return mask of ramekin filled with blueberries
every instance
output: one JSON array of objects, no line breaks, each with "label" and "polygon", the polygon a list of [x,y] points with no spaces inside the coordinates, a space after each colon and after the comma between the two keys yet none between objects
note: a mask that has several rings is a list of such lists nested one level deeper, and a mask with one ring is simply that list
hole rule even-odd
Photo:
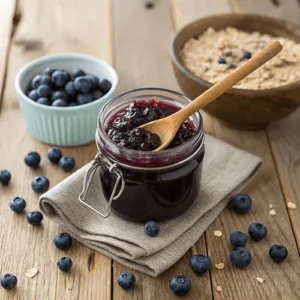
[{"label": "ramekin filled with blueberries", "polygon": [[95,57],[88,55],[71,53],[69,54],[63,54],[46,56],[31,62],[23,67],[19,72],[16,78],[15,85],[19,98],[21,109],[29,132],[38,139],[49,144],[64,146],[71,146],[82,145],[93,141],[97,125],[97,120],[98,114],[103,105],[113,96],[118,82],[118,77],[115,70],[107,63]]}]

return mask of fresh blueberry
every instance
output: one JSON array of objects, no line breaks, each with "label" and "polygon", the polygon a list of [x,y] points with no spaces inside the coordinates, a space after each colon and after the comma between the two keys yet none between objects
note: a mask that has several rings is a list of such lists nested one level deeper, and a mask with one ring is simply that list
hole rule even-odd
[{"label": "fresh blueberry", "polygon": [[39,96],[40,95],[38,95],[36,90],[32,90],[28,93],[28,97],[33,100],[36,101],[38,100]]},{"label": "fresh blueberry", "polygon": [[231,198],[231,206],[234,211],[240,214],[242,214],[246,213],[250,210],[252,205],[252,201],[250,197],[246,194],[242,193],[238,193],[240,194],[237,194]]},{"label": "fresh blueberry", "polygon": [[284,260],[288,255],[288,251],[286,247],[281,245],[274,245],[270,248],[269,253],[270,257],[276,262],[278,263]]},{"label": "fresh blueberry", "polygon": [[43,216],[41,212],[37,211],[32,211],[27,214],[27,219],[28,223],[32,225],[37,226],[41,225],[42,219],[43,221]]},{"label": "fresh blueberry", "polygon": [[86,94],[79,94],[77,97],[77,103],[80,105],[82,105],[90,103],[94,100],[93,95],[89,93],[84,93]]},{"label": "fresh blueberry", "polygon": [[90,80],[85,76],[80,76],[76,78],[75,78],[74,82],[74,86],[75,90],[81,93],[88,93],[90,92],[92,88],[92,84]]},{"label": "fresh blueberry", "polygon": [[58,164],[60,159],[61,159],[62,155],[62,153],[60,149],[58,148],[52,148],[48,149],[47,155],[49,160],[53,163]]},{"label": "fresh blueberry", "polygon": [[42,74],[40,78],[40,85],[46,85],[50,87],[51,87],[52,83],[51,78],[49,75]]},{"label": "fresh blueberry", "polygon": [[96,100],[100,98],[104,95],[100,90],[94,90],[92,93],[93,96],[93,100]]},{"label": "fresh blueberry", "polygon": [[180,275],[173,277],[170,282],[170,288],[172,292],[176,295],[181,296],[186,295],[191,289],[191,280],[187,277],[183,275]]},{"label": "fresh blueberry", "polygon": [[134,287],[136,280],[135,276],[132,274],[128,272],[121,273],[118,277],[117,281],[119,286],[124,289],[127,290],[128,290]]},{"label": "fresh blueberry", "polygon": [[67,233],[63,232],[56,235],[54,239],[54,243],[57,248],[61,250],[67,250],[71,247],[72,243],[72,237]]},{"label": "fresh blueberry", "polygon": [[75,102],[70,102],[68,106],[71,107],[77,106],[79,105]]},{"label": "fresh blueberry", "polygon": [[99,82],[98,86],[100,90],[104,93],[107,93],[110,89],[112,85],[110,81],[106,79],[102,79],[104,80],[99,80]]},{"label": "fresh blueberry", "polygon": [[202,275],[207,272],[210,268],[210,262],[208,257],[204,255],[200,254],[199,255],[195,255],[191,257],[190,264],[191,268],[196,274],[201,275]]},{"label": "fresh blueberry", "polygon": [[246,244],[248,239],[246,234],[242,232],[238,231],[234,231],[236,232],[231,232],[230,237],[230,242],[233,246],[238,247],[244,247]]},{"label": "fresh blueberry", "polygon": [[69,80],[69,76],[66,71],[56,70],[58,71],[54,71],[51,77],[52,83],[58,88],[64,87],[68,81]]},{"label": "fresh blueberry", "polygon": [[247,51],[246,50],[243,54],[243,59],[246,60],[246,59],[250,59],[252,56],[251,52]]},{"label": "fresh blueberry", "polygon": [[39,75],[37,75],[32,79],[31,84],[31,89],[37,89],[39,87],[40,83],[41,75],[37,74]]},{"label": "fresh blueberry", "polygon": [[248,232],[252,240],[258,241],[264,238],[267,234],[267,229],[263,224],[257,223],[253,223],[249,226],[248,231]]},{"label": "fresh blueberry", "polygon": [[154,237],[158,235],[160,229],[158,224],[154,221],[151,221],[147,222],[144,226],[144,230],[147,235],[151,237]]},{"label": "fresh blueberry", "polygon": [[19,197],[17,197],[13,198],[10,202],[9,207],[10,205],[11,210],[17,213],[22,213],[24,210],[26,206],[26,202],[23,198]]},{"label": "fresh blueberry", "polygon": [[9,290],[13,289],[17,284],[17,277],[15,275],[11,274],[6,274],[2,276],[1,277],[0,279],[1,285],[4,289]]},{"label": "fresh blueberry", "polygon": [[52,106],[57,107],[65,107],[67,106],[67,102],[62,99],[56,99],[52,104]]},{"label": "fresh blueberry", "polygon": [[0,173],[0,183],[4,185],[8,185],[11,179],[11,173],[7,170],[1,170]]},{"label": "fresh blueberry", "polygon": [[38,177],[34,177],[31,183],[31,188],[32,186],[33,191],[41,193],[46,192],[44,191],[48,190],[50,184],[48,179],[46,177],[42,176],[36,176]]},{"label": "fresh blueberry", "polygon": [[74,82],[72,81],[70,81],[65,85],[64,89],[68,96],[73,97],[71,98],[75,98],[77,94],[76,89],[75,91]]},{"label": "fresh blueberry", "polygon": [[225,59],[226,58],[219,58],[218,61],[219,64],[226,64],[227,63]]},{"label": "fresh blueberry", "polygon": [[36,91],[38,96],[40,97],[38,98],[44,98],[42,97],[49,98],[50,98],[52,93],[52,92],[51,88],[47,85],[42,84],[42,85],[39,86]]},{"label": "fresh blueberry", "polygon": [[234,265],[239,268],[242,268],[248,266],[251,262],[252,258],[251,254],[247,248],[243,247],[235,247],[230,253],[230,259],[233,265]]},{"label": "fresh blueberry", "polygon": [[68,101],[68,97],[66,93],[62,91],[57,91],[53,92],[51,99],[52,103],[53,102],[58,99],[61,99],[67,102]]},{"label": "fresh blueberry", "polygon": [[27,154],[24,159],[25,164],[29,167],[34,168],[38,168],[41,161],[41,159],[40,155],[36,152],[32,151],[34,152],[31,152],[27,153]]},{"label": "fresh blueberry", "polygon": [[88,81],[89,79],[92,85],[92,89],[93,89],[97,88],[99,80],[98,77],[97,77],[93,75],[89,74],[85,76],[86,79],[87,77]]},{"label": "fresh blueberry", "polygon": [[74,169],[75,165],[75,159],[73,157],[69,156],[65,156],[63,157],[59,160],[59,164],[62,170],[66,172],[68,172]]},{"label": "fresh blueberry", "polygon": [[72,78],[75,79],[77,77],[86,75],[85,74],[85,72],[83,70],[79,69],[74,69],[71,74],[72,74]]},{"label": "fresh blueberry", "polygon": [[38,99],[37,102],[38,103],[44,105],[50,106],[51,104],[51,102],[48,98],[42,97]]},{"label": "fresh blueberry", "polygon": [[52,74],[57,70],[52,68],[47,68],[41,73],[44,75],[52,76]]},{"label": "fresh blueberry", "polygon": [[63,272],[69,272],[72,266],[72,260],[68,257],[63,257],[59,259],[57,263],[58,268]]}]

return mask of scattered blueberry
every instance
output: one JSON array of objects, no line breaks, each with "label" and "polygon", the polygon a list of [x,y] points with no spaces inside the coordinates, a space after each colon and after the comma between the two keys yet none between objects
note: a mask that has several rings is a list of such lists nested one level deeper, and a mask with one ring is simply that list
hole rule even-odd
[{"label": "scattered blueberry", "polygon": [[230,242],[233,246],[238,247],[244,247],[246,244],[248,239],[246,234],[242,232],[238,231],[234,231],[236,232],[231,232],[230,237]]},{"label": "scattered blueberry", "polygon": [[240,214],[242,214],[246,213],[250,210],[252,205],[252,201],[250,197],[246,194],[240,193],[238,194],[237,194],[231,198],[231,206],[234,211]]},{"label": "scattered blueberry", "polygon": [[98,77],[89,74],[85,76],[86,79],[87,77],[88,81],[89,79],[92,85],[92,89],[93,89],[97,88],[99,80]]},{"label": "scattered blueberry", "polygon": [[47,98],[44,97],[40,98],[37,100],[37,103],[44,105],[48,105],[47,106],[51,105],[51,101]]},{"label": "scattered blueberry", "polygon": [[237,247],[233,249],[230,254],[230,259],[233,265],[234,265],[239,268],[242,268],[248,266],[251,262],[252,258],[251,254],[247,248],[243,247]]},{"label": "scattered blueberry", "polygon": [[41,73],[44,75],[52,76],[52,74],[57,70],[52,68],[47,68]]},{"label": "scattered blueberry", "polygon": [[92,93],[93,96],[93,100],[96,100],[100,98],[104,95],[100,90],[94,90]]},{"label": "scattered blueberry", "polygon": [[19,197],[17,197],[13,198],[10,202],[9,207],[10,205],[11,210],[17,213],[22,213],[24,210],[26,206],[26,202],[23,198]]},{"label": "scattered blueberry", "polygon": [[11,179],[11,173],[7,170],[1,170],[0,173],[0,183],[4,185],[8,185]]},{"label": "scattered blueberry", "polygon": [[124,289],[127,290],[128,290],[134,287],[136,280],[135,276],[132,274],[128,272],[121,273],[118,277],[117,281],[119,286]]},{"label": "scattered blueberry", "polygon": [[75,79],[77,77],[86,75],[85,74],[85,72],[83,70],[79,69],[74,69],[71,74],[72,74],[72,78]]},{"label": "scattered blueberry", "polygon": [[27,153],[27,154],[24,159],[25,164],[29,167],[34,168],[38,168],[40,163],[41,159],[40,155],[36,152],[32,151],[34,152],[31,152]]},{"label": "scattered blueberry", "polygon": [[77,106],[79,105],[75,102],[70,102],[68,106],[71,107]]},{"label": "scattered blueberry", "polygon": [[225,59],[226,58],[219,58],[218,61],[219,64],[226,64],[227,63]]},{"label": "scattered blueberry", "polygon": [[27,214],[27,219],[28,223],[30,223],[32,225],[37,226],[41,225],[42,219],[43,221],[43,216],[41,212],[37,211],[32,211]]},{"label": "scattered blueberry", "polygon": [[2,276],[1,277],[0,279],[1,285],[4,289],[9,290],[13,289],[17,284],[17,277],[15,275],[11,274],[6,274]]},{"label": "scattered blueberry", "polygon": [[274,245],[270,248],[269,253],[270,257],[276,262],[278,263],[284,260],[288,255],[288,251],[286,247],[281,245]]},{"label": "scattered blueberry", "polygon": [[31,84],[31,88],[33,89],[37,89],[40,84],[41,75],[37,75],[32,79]]},{"label": "scattered blueberry", "polygon": [[35,101],[37,101],[39,97],[36,90],[31,90],[28,95],[29,98]]},{"label": "scattered blueberry", "polygon": [[250,59],[252,56],[251,52],[247,51],[246,50],[243,54],[243,59]]},{"label": "scattered blueberry", "polygon": [[158,235],[160,229],[158,224],[154,221],[151,221],[147,222],[144,226],[144,230],[147,235],[151,237],[154,237]]},{"label": "scattered blueberry", "polygon": [[58,268],[63,272],[69,272],[72,266],[72,260],[68,257],[63,257],[59,259],[57,263]]},{"label": "scattered blueberry", "polygon": [[42,74],[40,78],[40,85],[46,85],[50,87],[51,87],[52,83],[51,78],[49,75],[43,74]]},{"label": "scattered blueberry", "polygon": [[36,176],[38,177],[34,177],[31,183],[31,185],[32,189],[36,192],[42,193],[48,190],[50,184],[48,179],[46,177],[42,176]]},{"label": "scattered blueberry", "polygon": [[102,79],[104,80],[99,80],[99,82],[98,86],[100,90],[104,93],[106,93],[110,90],[112,85],[110,81],[106,79]]},{"label": "scattered blueberry", "polygon": [[52,103],[53,102],[58,99],[61,99],[67,102],[68,101],[68,97],[66,93],[62,91],[57,91],[53,92],[51,99]]},{"label": "scattered blueberry", "polygon": [[267,234],[267,229],[263,224],[257,223],[253,223],[249,226],[248,231],[248,232],[252,240],[258,241],[264,238]]},{"label": "scattered blueberry", "polygon": [[199,255],[195,255],[191,257],[190,264],[191,268],[196,274],[201,275],[202,275],[207,272],[210,268],[210,262],[208,257],[204,255],[200,254]]},{"label": "scattered blueberry", "polygon": [[69,156],[65,156],[63,157],[59,160],[59,164],[62,170],[66,171],[67,172],[68,172],[74,169],[75,165],[75,159],[73,157]]},{"label": "scattered blueberry", "polygon": [[65,107],[67,106],[67,102],[62,99],[59,99],[55,100],[52,104],[52,106],[57,107]]},{"label": "scattered blueberry", "polygon": [[83,93],[85,94],[79,94],[77,97],[77,102],[80,106],[81,105],[87,104],[93,102],[94,99],[92,94],[88,93]]},{"label": "scattered blueberry", "polygon": [[54,243],[57,248],[61,250],[67,250],[71,247],[72,243],[72,237],[67,233],[63,232],[56,235],[54,239]]},{"label": "scattered blueberry", "polygon": [[49,160],[53,163],[58,164],[60,159],[61,159],[62,155],[62,153],[60,149],[58,148],[52,148],[48,149],[47,155]]},{"label": "scattered blueberry", "polygon": [[64,87],[68,81],[69,80],[69,76],[68,75],[65,71],[57,70],[58,71],[54,71],[51,77],[52,83],[58,88]]},{"label": "scattered blueberry", "polygon": [[84,76],[80,76],[76,78],[75,78],[74,82],[74,86],[75,90],[81,93],[88,93],[90,92],[92,88],[92,84],[90,80]]},{"label": "scattered blueberry", "polygon": [[64,89],[68,96],[69,95],[71,97],[75,98],[77,94],[77,93],[74,86],[74,83],[75,82],[71,81],[66,84]]},{"label": "scattered blueberry", "polygon": [[180,275],[173,277],[170,282],[170,288],[172,292],[176,295],[181,296],[186,295],[191,289],[191,280],[185,276],[183,275]]},{"label": "scattered blueberry", "polygon": [[52,93],[52,92],[51,88],[47,85],[41,84],[43,85],[41,85],[37,88],[36,92],[40,99],[41,98],[50,98],[50,97]]}]

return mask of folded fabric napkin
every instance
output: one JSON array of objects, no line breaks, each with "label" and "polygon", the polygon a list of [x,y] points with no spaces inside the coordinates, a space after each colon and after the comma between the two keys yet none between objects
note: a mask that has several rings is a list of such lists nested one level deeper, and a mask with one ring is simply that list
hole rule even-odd
[{"label": "folded fabric napkin", "polygon": [[[127,266],[155,277],[170,267],[184,255],[226,206],[231,195],[241,190],[253,177],[257,172],[261,162],[259,158],[225,143],[210,136],[206,135],[206,149],[200,193],[192,206],[182,215],[173,219],[160,223],[160,234],[154,238],[148,237],[144,232],[144,225],[126,220],[112,213],[107,219],[103,218],[79,202],[78,197],[82,189],[83,178],[90,164],[83,167],[49,191],[40,197],[40,207],[43,213],[52,220],[62,225],[75,239],[89,247]],[[107,204],[102,194],[99,177],[99,172],[96,173],[90,187],[87,203],[103,212],[107,208]]]}]

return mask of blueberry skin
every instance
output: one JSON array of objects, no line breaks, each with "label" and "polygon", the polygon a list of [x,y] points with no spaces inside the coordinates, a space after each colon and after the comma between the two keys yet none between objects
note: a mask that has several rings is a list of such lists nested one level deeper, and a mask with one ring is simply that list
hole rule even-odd
[{"label": "blueberry skin", "polygon": [[50,184],[48,179],[46,177],[42,176],[36,176],[38,177],[34,177],[31,183],[31,188],[36,192],[42,193],[48,190]]},{"label": "blueberry skin", "polygon": [[171,290],[175,295],[182,296],[186,295],[191,289],[191,280],[187,277],[183,275],[180,275],[173,277],[170,282],[170,288]]},{"label": "blueberry skin", "polygon": [[39,87],[40,83],[41,75],[37,74],[39,75],[37,75],[32,79],[31,84],[31,89],[37,89]]},{"label": "blueberry skin", "polygon": [[194,272],[199,275],[203,275],[205,273],[209,270],[210,270],[211,265],[208,257],[204,255],[201,254],[192,256],[190,262],[190,266],[193,272]]},{"label": "blueberry skin", "polygon": [[263,224],[259,223],[253,223],[249,226],[248,231],[248,232],[252,240],[258,241],[264,238],[267,234],[267,229]]},{"label": "blueberry skin", "polygon": [[128,290],[134,287],[136,280],[135,276],[132,274],[128,272],[123,272],[125,273],[121,273],[118,277],[117,282],[120,287],[126,290]]},{"label": "blueberry skin", "polygon": [[93,75],[89,74],[85,76],[86,79],[87,77],[88,81],[89,79],[92,85],[92,89],[93,89],[97,88],[99,80],[99,78]]},{"label": "blueberry skin", "polygon": [[70,102],[68,106],[71,107],[77,106],[79,105],[75,102]]},{"label": "blueberry skin", "polygon": [[110,90],[112,85],[110,81],[106,79],[102,79],[104,80],[99,80],[98,86],[100,90],[104,93],[106,93]]},{"label": "blueberry skin", "polygon": [[64,87],[69,80],[69,76],[65,71],[57,70],[58,71],[54,71],[51,77],[51,78],[53,85],[57,87],[58,88]]},{"label": "blueberry skin", "polygon": [[51,77],[52,75],[56,70],[57,69],[50,68],[46,68],[42,73],[43,75],[47,75]]},{"label": "blueberry skin", "polygon": [[1,170],[0,173],[0,183],[4,185],[8,185],[11,179],[11,173],[7,170]]},{"label": "blueberry skin", "polygon": [[60,149],[58,148],[52,148],[48,149],[47,155],[49,160],[53,163],[58,164],[60,159],[61,159],[62,155],[62,153]]},{"label": "blueberry skin", "polygon": [[38,95],[36,90],[33,90],[29,92],[28,95],[29,98],[34,101],[37,101],[39,97],[39,95]]},{"label": "blueberry skin", "polygon": [[9,290],[13,289],[17,284],[18,281],[16,276],[12,274],[3,274],[0,279],[1,285],[4,289]]},{"label": "blueberry skin", "polygon": [[75,69],[73,70],[72,70],[71,74],[73,79],[75,79],[77,77],[81,76],[85,76],[85,72],[83,70],[79,69]]},{"label": "blueberry skin", "polygon": [[93,102],[94,98],[92,94],[88,93],[84,93],[86,94],[79,94],[77,97],[77,102],[80,106],[81,105],[87,104]]},{"label": "blueberry skin", "polygon": [[42,97],[49,98],[50,98],[52,93],[52,91],[50,87],[47,85],[43,84],[39,86],[36,91],[38,96],[40,97],[38,98],[44,98]]},{"label": "blueberry skin", "polygon": [[247,248],[243,247],[235,247],[230,253],[230,259],[233,265],[234,265],[239,268],[243,268],[247,266],[251,263],[252,258],[251,254]]},{"label": "blueberry skin", "polygon": [[72,243],[72,237],[67,233],[63,232],[56,235],[53,241],[56,247],[61,250],[67,250],[71,247]]},{"label": "blueberry skin", "polygon": [[67,102],[68,101],[68,97],[66,93],[62,91],[56,91],[52,93],[51,100],[53,102],[58,99],[61,99]]},{"label": "blueberry skin", "polygon": [[90,79],[85,76],[80,76],[76,78],[75,78],[74,82],[74,86],[75,90],[81,93],[88,93],[90,92],[92,88],[92,84]]},{"label": "blueberry skin", "polygon": [[236,232],[231,232],[230,237],[230,242],[233,246],[238,247],[244,247],[247,243],[248,239],[246,234],[242,232],[238,231],[234,231]]},{"label": "blueberry skin", "polygon": [[27,153],[24,159],[25,164],[29,167],[34,168],[38,168],[41,161],[41,157],[40,156],[37,152],[33,151],[28,153]]},{"label": "blueberry skin", "polygon": [[23,198],[19,197],[17,197],[13,198],[10,202],[9,207],[10,205],[11,210],[17,213],[22,213],[24,210],[26,206],[26,202]]},{"label": "blueberry skin", "polygon": [[227,61],[223,58],[219,58],[218,61],[219,64],[227,64]]},{"label": "blueberry skin", "polygon": [[37,101],[37,103],[42,104],[40,105],[45,105],[50,106],[51,105],[51,101],[47,98],[43,97],[41,99],[40,97]]},{"label": "blueberry skin", "polygon": [[40,85],[46,85],[50,87],[51,87],[52,83],[51,78],[49,75],[43,74],[42,74],[40,78]]},{"label": "blueberry skin", "polygon": [[72,81],[68,82],[65,86],[64,89],[67,95],[73,98],[75,98],[77,95],[77,93],[74,86],[74,82]]},{"label": "blueberry skin", "polygon": [[246,213],[251,209],[252,205],[252,201],[250,197],[246,194],[242,193],[238,193],[240,194],[237,194],[231,198],[231,206],[234,211],[240,214],[242,214]]},{"label": "blueberry skin", "polygon": [[95,90],[92,92],[93,98],[93,100],[96,100],[100,98],[104,95],[103,92],[102,92],[99,90]]},{"label": "blueberry skin", "polygon": [[34,226],[38,226],[41,225],[42,219],[43,221],[43,216],[41,212],[37,211],[32,211],[27,214],[27,219],[28,223]]},{"label": "blueberry skin", "polygon": [[244,60],[249,59],[252,57],[252,53],[248,51],[245,51],[243,54],[243,58]]},{"label": "blueberry skin", "polygon": [[52,106],[57,107],[65,107],[67,106],[67,102],[62,99],[59,99],[55,100],[52,104]]},{"label": "blueberry skin", "polygon": [[270,257],[276,262],[278,263],[284,260],[288,255],[288,251],[286,247],[281,245],[274,245],[270,248],[269,253]]},{"label": "blueberry skin", "polygon": [[69,156],[65,156],[63,157],[59,160],[59,164],[62,170],[66,172],[68,172],[74,169],[75,165],[75,159],[73,157]]},{"label": "blueberry skin", "polygon": [[63,257],[59,259],[57,263],[58,268],[63,272],[69,272],[72,266],[72,260],[68,257]]},{"label": "blueberry skin", "polygon": [[154,221],[151,221],[147,222],[144,226],[144,230],[147,235],[151,237],[153,237],[157,236],[160,230],[159,225]]}]

